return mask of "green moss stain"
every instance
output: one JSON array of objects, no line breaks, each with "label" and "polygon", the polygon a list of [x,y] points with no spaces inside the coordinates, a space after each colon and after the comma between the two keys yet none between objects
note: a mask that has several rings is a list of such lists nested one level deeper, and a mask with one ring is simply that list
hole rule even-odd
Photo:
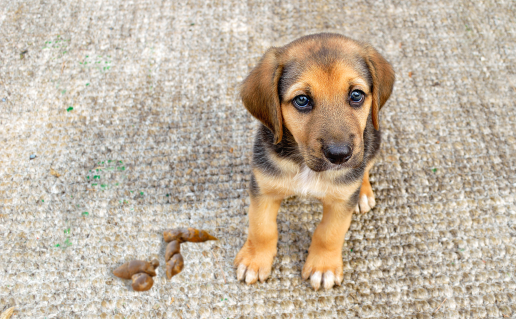
[{"label": "green moss stain", "polygon": [[79,65],[80,64],[85,68],[91,68],[96,69],[101,73],[109,71],[111,67],[111,56],[97,56],[97,58],[93,57],[90,58],[90,56],[86,55],[83,61],[79,61]]}]

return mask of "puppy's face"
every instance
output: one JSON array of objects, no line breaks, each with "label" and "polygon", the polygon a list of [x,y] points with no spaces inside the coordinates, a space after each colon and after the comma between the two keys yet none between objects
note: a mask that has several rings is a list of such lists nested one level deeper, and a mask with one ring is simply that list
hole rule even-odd
[{"label": "puppy's face", "polygon": [[[378,110],[391,94],[394,78],[392,68],[378,53],[371,48],[339,35],[329,34],[319,34],[299,39],[282,48],[269,50],[243,84],[242,96],[247,109],[274,132],[277,143],[281,138],[284,126],[290,131],[296,142],[307,166],[315,171],[320,171],[359,166],[362,162],[364,150],[363,134],[370,112],[376,129],[378,129]],[[260,95],[268,98],[259,105],[257,100]],[[268,84],[272,87],[272,91],[263,91]]]},{"label": "puppy's face", "polygon": [[322,47],[316,43],[293,46],[289,62],[285,65],[279,87],[282,114],[284,125],[292,134],[298,145],[308,167],[315,171],[320,171],[345,167],[355,167],[361,164],[363,156],[363,133],[372,104],[371,87],[371,78],[366,65],[359,56],[353,56],[353,50],[343,46],[339,43],[331,43],[333,47],[326,43]]}]

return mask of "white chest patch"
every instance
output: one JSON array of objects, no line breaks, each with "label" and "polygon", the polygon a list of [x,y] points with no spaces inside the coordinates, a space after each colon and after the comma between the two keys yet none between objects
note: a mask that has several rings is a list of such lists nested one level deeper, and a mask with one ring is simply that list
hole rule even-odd
[{"label": "white chest patch", "polygon": [[317,173],[305,166],[301,170],[298,174],[296,174],[293,180],[293,189],[294,193],[304,196],[324,197],[327,191],[328,186],[321,173]]}]

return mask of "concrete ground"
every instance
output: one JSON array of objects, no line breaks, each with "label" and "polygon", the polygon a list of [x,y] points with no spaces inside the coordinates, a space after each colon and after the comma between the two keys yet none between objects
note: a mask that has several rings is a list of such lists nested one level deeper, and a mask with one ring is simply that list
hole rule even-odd
[{"label": "concrete ground", "polygon": [[[17,318],[516,318],[516,1],[454,0],[437,3],[426,1],[212,1],[110,1],[0,1],[0,312],[15,305]],[[393,65],[397,75],[394,93],[381,113],[383,144],[380,159],[371,174],[378,207],[364,216],[355,216],[344,248],[344,285],[330,290],[316,292],[299,277],[313,231],[321,217],[322,205],[310,199],[290,198],[283,203],[278,220],[281,237],[272,275],[266,283],[250,286],[237,282],[232,262],[246,235],[251,147],[256,121],[247,114],[237,96],[238,84],[269,46],[284,44],[300,36],[321,31],[333,31],[372,43]],[[218,242],[184,245],[185,270],[168,282],[161,267],[153,289],[144,293],[133,292],[129,282],[114,277],[111,270],[128,260],[158,258],[164,264],[163,229],[180,226],[204,228],[220,238]]]}]

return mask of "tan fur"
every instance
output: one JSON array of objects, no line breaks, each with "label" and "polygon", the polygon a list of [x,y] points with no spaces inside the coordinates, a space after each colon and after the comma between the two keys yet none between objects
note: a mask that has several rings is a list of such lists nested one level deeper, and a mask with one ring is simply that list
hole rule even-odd
[{"label": "tan fur", "polygon": [[391,95],[394,83],[394,72],[390,64],[372,47],[367,47],[366,60],[372,73],[373,79],[373,112],[372,116],[375,129],[379,130],[379,112],[380,110]]},{"label": "tan fur", "polygon": [[259,62],[259,66],[252,71],[243,83],[241,90],[241,96],[244,104],[248,111],[272,131],[275,133],[275,143],[279,142],[282,138],[282,120],[279,97],[276,90],[281,73],[282,68],[277,59],[278,52],[274,47],[267,51]]},{"label": "tan fur", "polygon": [[[345,108],[347,96],[350,90],[358,89],[369,95],[369,89],[365,79],[361,78],[353,67],[341,63],[336,65],[330,70],[324,70],[318,67],[311,68],[300,77],[299,81],[292,85],[292,89],[285,94],[281,109],[284,123],[304,152],[310,153],[314,156],[322,156],[320,149],[320,143],[317,139],[320,135],[310,134],[314,128],[326,127],[336,139],[346,139],[345,134],[354,134],[353,145],[356,145],[354,152],[359,157],[354,160],[359,163],[363,147],[362,134],[365,128],[372,101],[371,95],[366,97],[362,107],[356,109],[349,107]],[[309,93],[317,99],[318,104],[322,106],[316,109],[309,114],[300,114],[290,102],[297,95],[308,95]],[[346,131],[339,130],[343,122],[348,124]]]},{"label": "tan fur", "polygon": [[345,201],[338,201],[332,200],[322,200],[323,206],[323,217],[320,224],[317,227],[312,238],[312,243],[309,249],[309,254],[302,271],[302,278],[307,279],[317,271],[323,273],[329,270],[338,275],[342,274],[343,269],[342,256],[342,248],[346,233],[350,226],[353,211],[347,205]]},{"label": "tan fur", "polygon": [[264,196],[259,198],[255,198],[251,197],[251,204],[249,210],[249,227],[247,240],[243,247],[237,255],[234,262],[236,266],[242,263],[248,265],[245,276],[250,278],[245,281],[249,284],[256,282],[257,279],[263,278],[264,281],[270,274],[273,259],[277,251],[277,245],[278,235],[276,219],[279,208],[283,197],[273,196]]}]

